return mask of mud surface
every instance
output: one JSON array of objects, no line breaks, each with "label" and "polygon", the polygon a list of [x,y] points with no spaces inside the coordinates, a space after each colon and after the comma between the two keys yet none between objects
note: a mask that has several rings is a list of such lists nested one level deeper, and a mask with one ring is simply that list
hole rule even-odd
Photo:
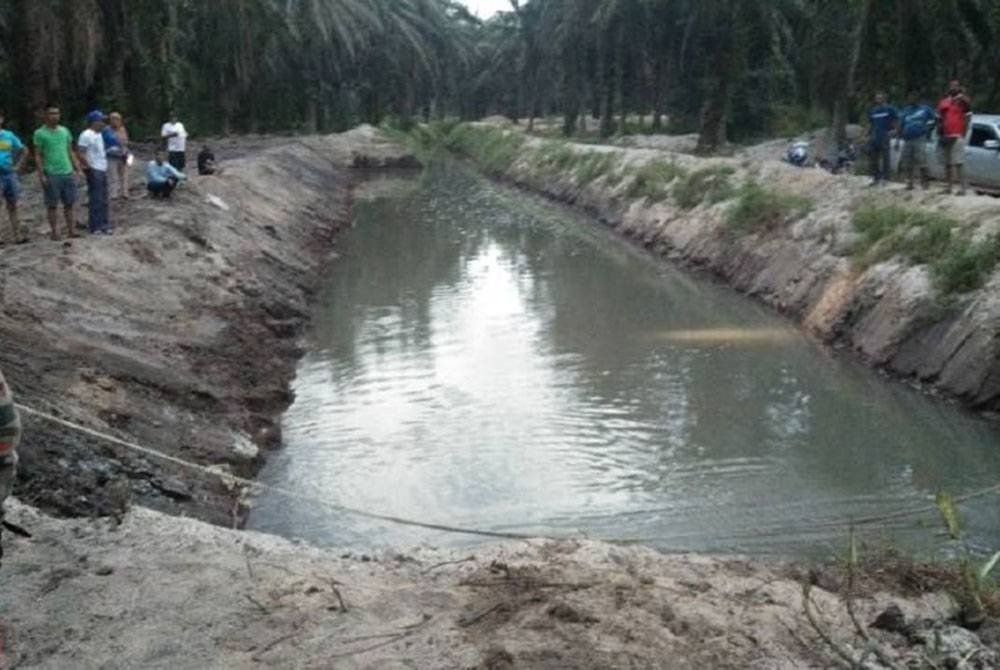
[{"label": "mud surface", "polygon": [[[618,547],[592,542],[521,542],[477,548],[472,554],[420,550],[363,555],[324,551],[256,533],[233,531],[136,507],[119,527],[109,520],[56,520],[14,503],[9,518],[35,532],[34,539],[12,541],[0,578],[4,600],[0,620],[6,663],[19,668],[477,668],[714,668],[838,668],[833,653],[804,616],[802,580],[817,582],[810,595],[819,628],[853,659],[862,659],[869,644],[851,622],[845,606],[844,575],[833,571],[799,575],[782,565],[687,555],[666,556],[647,549]],[[947,622],[955,608],[949,597],[919,589],[921,572],[907,586],[876,572],[857,582],[853,607],[861,629],[898,668],[952,667],[962,657],[966,668],[996,668],[1000,657],[984,640],[996,639],[996,622],[990,622],[976,634]],[[864,668],[882,668],[870,654]]]},{"label": "mud surface", "polygon": [[[409,155],[376,141],[370,128],[338,136],[303,138],[252,138],[215,144],[222,168],[218,176],[193,176],[166,202],[146,199],[138,160],[130,200],[113,204],[115,236],[86,236],[66,244],[48,240],[37,186],[28,176],[22,208],[34,242],[0,249],[0,364],[22,404],[203,464],[252,477],[267,451],[280,442],[278,417],[291,401],[287,386],[301,352],[297,340],[308,317],[309,299],[338,230],[349,221],[351,168],[362,156],[366,166],[392,165]],[[26,416],[20,473],[15,496],[56,515],[121,515],[133,500],[162,510],[193,515],[219,523],[239,523],[243,514],[240,491],[231,490],[212,477],[199,477],[98,442]]]}]

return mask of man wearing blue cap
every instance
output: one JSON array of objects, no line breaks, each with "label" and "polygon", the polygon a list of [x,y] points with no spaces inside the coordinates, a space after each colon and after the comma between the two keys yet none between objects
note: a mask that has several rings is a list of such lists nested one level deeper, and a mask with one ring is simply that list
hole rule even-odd
[{"label": "man wearing blue cap", "polygon": [[88,187],[89,209],[89,229],[92,234],[111,234],[112,230],[109,219],[107,161],[105,144],[101,131],[104,124],[104,114],[99,110],[93,110],[86,117],[89,127],[80,134],[77,144],[80,159],[84,166]]}]

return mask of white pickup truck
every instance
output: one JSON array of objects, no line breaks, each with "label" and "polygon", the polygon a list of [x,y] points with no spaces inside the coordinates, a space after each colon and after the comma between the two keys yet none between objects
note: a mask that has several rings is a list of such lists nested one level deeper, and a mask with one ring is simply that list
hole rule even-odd
[{"label": "white pickup truck", "polygon": [[[965,164],[966,178],[969,186],[976,190],[1000,193],[1000,115],[974,114],[967,137]],[[929,170],[932,177],[941,180],[945,179],[945,167],[938,146],[938,139],[936,129],[927,139],[927,157]],[[901,142],[892,141],[892,157],[894,169],[898,169],[902,145]]]}]

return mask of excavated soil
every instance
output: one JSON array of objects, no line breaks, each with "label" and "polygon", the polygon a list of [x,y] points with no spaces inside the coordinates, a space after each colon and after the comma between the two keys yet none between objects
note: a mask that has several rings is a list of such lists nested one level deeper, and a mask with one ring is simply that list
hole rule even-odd
[{"label": "excavated soil", "polygon": [[[114,204],[115,236],[86,236],[69,244],[48,241],[38,190],[28,177],[22,208],[34,242],[0,249],[0,365],[22,404],[207,465],[251,477],[260,466],[264,453],[280,443],[279,416],[291,401],[288,386],[301,351],[297,341],[308,318],[309,299],[332,252],[334,234],[348,223],[353,166],[413,165],[412,155],[378,141],[370,127],[339,136],[299,138],[252,138],[215,144],[223,168],[217,176],[190,178],[168,203],[144,198],[138,162],[130,201]],[[227,524],[240,523],[244,511],[238,490],[227,488],[215,477],[197,477],[26,416],[16,496],[57,515],[121,515],[133,499],[151,507]]]},{"label": "excavated soil", "polygon": [[[803,612],[802,580],[817,582],[810,595],[819,629],[852,658],[861,660],[870,644],[855,630],[845,605],[844,575],[834,571],[800,575],[783,564],[696,556],[668,556],[647,549],[590,542],[529,541],[480,547],[469,553],[443,553],[426,549],[371,555],[338,554],[259,534],[229,530],[136,507],[119,527],[113,521],[57,520],[15,503],[10,518],[33,531],[34,539],[13,541],[0,576],[0,633],[7,667],[30,668],[424,668],[577,668],[584,669],[637,668],[789,669],[838,667],[837,659]],[[902,668],[943,667],[965,657],[967,668],[996,668],[1000,656],[982,641],[997,638],[1000,628],[993,621],[977,635],[946,622],[955,609],[949,597],[900,586],[900,582],[874,572],[855,588],[854,612],[866,636]],[[870,652],[864,668],[878,668]]]}]

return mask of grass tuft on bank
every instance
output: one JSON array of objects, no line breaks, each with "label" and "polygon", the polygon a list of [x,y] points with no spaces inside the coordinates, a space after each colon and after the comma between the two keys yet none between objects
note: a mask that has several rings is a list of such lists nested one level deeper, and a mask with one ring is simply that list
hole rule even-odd
[{"label": "grass tuft on bank", "polygon": [[736,169],[727,165],[715,165],[692,172],[674,186],[674,196],[679,206],[685,209],[692,209],[706,201],[713,204],[729,199],[734,195],[735,189],[731,182],[731,178]]},{"label": "grass tuft on bank", "polygon": [[862,269],[900,255],[915,265],[929,265],[938,289],[945,295],[968,292],[982,287],[1000,263],[1000,234],[975,242],[962,235],[961,227],[957,221],[942,213],[902,207],[897,205],[883,205],[871,201],[863,203],[853,214],[854,226],[860,237],[853,250],[853,258],[858,268]]},{"label": "grass tuft on bank", "polygon": [[491,173],[502,173],[514,163],[526,141],[524,136],[520,133],[492,127],[476,127],[466,124],[457,124],[441,138],[446,149],[469,158]]},{"label": "grass tuft on bank", "polygon": [[637,198],[647,198],[655,202],[662,201],[668,198],[671,192],[670,188],[672,183],[686,176],[686,171],[673,161],[656,160],[645,164],[636,170],[632,181],[627,190],[628,197]]},{"label": "grass tuft on bank", "polygon": [[577,162],[574,172],[574,176],[579,184],[588,184],[602,178],[613,184],[619,183],[621,179],[621,156],[616,152],[604,152],[591,151],[583,153],[581,158]]},{"label": "grass tuft on bank", "polygon": [[727,213],[726,222],[731,230],[745,234],[770,231],[806,215],[813,208],[813,202],[810,198],[786,193],[766,188],[755,182],[748,182],[736,191],[736,200]]}]

